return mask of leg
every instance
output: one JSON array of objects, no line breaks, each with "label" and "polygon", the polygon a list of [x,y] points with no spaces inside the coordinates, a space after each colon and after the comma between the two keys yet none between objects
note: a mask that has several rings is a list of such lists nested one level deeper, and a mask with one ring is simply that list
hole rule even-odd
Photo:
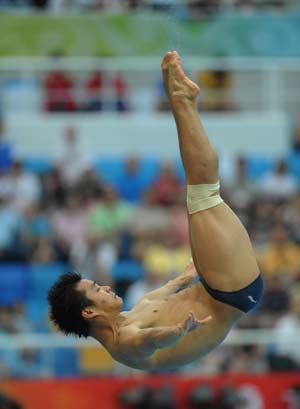
[{"label": "leg", "polygon": [[[189,215],[191,245],[194,262],[198,272],[203,276],[210,287],[227,292],[237,291],[253,282],[259,273],[254,254],[247,232],[237,217],[224,202],[213,207]],[[186,77],[181,67],[177,53],[167,53],[162,63],[163,77],[167,93],[169,97],[177,127],[181,156],[185,169],[187,185],[199,185],[212,184],[218,182],[218,160],[216,152],[209,142],[196,109],[196,98],[199,92],[199,87]]]}]

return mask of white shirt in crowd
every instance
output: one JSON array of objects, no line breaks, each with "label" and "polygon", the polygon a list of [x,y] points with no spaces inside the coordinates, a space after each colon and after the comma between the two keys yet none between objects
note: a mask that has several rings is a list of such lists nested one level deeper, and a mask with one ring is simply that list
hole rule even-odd
[{"label": "white shirt in crowd", "polygon": [[290,197],[297,192],[297,181],[295,177],[289,174],[278,174],[270,172],[265,175],[262,179],[260,185],[260,189],[262,193],[266,196],[278,199],[286,199]]}]

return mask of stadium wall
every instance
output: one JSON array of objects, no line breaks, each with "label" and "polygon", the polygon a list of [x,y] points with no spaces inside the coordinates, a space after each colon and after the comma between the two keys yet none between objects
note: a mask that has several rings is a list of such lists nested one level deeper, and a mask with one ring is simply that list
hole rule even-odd
[{"label": "stadium wall", "polygon": [[168,384],[174,391],[177,409],[186,409],[190,407],[187,402],[188,395],[195,387],[204,384],[212,386],[216,394],[224,385],[230,385],[239,390],[248,401],[257,408],[266,409],[282,409],[287,408],[287,401],[291,393],[291,388],[299,386],[300,373],[283,373],[281,374],[255,375],[219,375],[212,377],[184,377],[173,375],[160,375],[140,377],[116,378],[81,379],[33,381],[1,381],[1,390],[9,394],[23,404],[25,408],[36,409],[79,409],[93,409],[97,408],[114,409],[125,408],[119,403],[118,398],[121,393],[127,391],[136,386],[148,386],[154,391]]},{"label": "stadium wall", "polygon": [[[59,151],[65,126],[78,126],[79,136],[87,153],[94,157],[98,155],[157,155],[163,158],[172,158],[180,156],[176,138],[176,130],[174,121],[170,114],[134,115],[130,114],[122,116],[115,114],[86,115],[60,115],[18,115],[17,121],[14,115],[8,116],[7,121],[7,132],[21,157],[40,156],[54,158]],[[290,148],[290,124],[287,116],[282,113],[239,113],[235,114],[210,114],[202,115],[203,122],[212,142],[220,153],[237,154],[261,154],[271,158],[286,155]]]}]

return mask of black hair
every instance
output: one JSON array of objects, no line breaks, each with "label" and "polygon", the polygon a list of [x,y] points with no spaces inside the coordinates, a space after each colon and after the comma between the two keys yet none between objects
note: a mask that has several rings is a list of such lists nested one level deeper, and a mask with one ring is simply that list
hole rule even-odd
[{"label": "black hair", "polygon": [[80,337],[88,337],[90,334],[90,324],[87,320],[83,318],[81,313],[83,309],[93,304],[93,302],[86,297],[84,292],[76,289],[76,286],[82,278],[80,274],[74,273],[67,273],[62,275],[58,279],[49,290],[47,299],[50,307],[50,318],[59,329],[67,335],[70,334],[74,334]]}]

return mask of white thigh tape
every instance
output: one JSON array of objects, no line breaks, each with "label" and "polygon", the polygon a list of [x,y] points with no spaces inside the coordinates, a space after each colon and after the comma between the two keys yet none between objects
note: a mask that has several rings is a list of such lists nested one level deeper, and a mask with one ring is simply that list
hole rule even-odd
[{"label": "white thigh tape", "polygon": [[211,208],[216,206],[223,202],[223,199],[219,196],[220,185],[219,180],[216,184],[211,184],[187,185],[187,206],[189,214],[191,214]]}]

